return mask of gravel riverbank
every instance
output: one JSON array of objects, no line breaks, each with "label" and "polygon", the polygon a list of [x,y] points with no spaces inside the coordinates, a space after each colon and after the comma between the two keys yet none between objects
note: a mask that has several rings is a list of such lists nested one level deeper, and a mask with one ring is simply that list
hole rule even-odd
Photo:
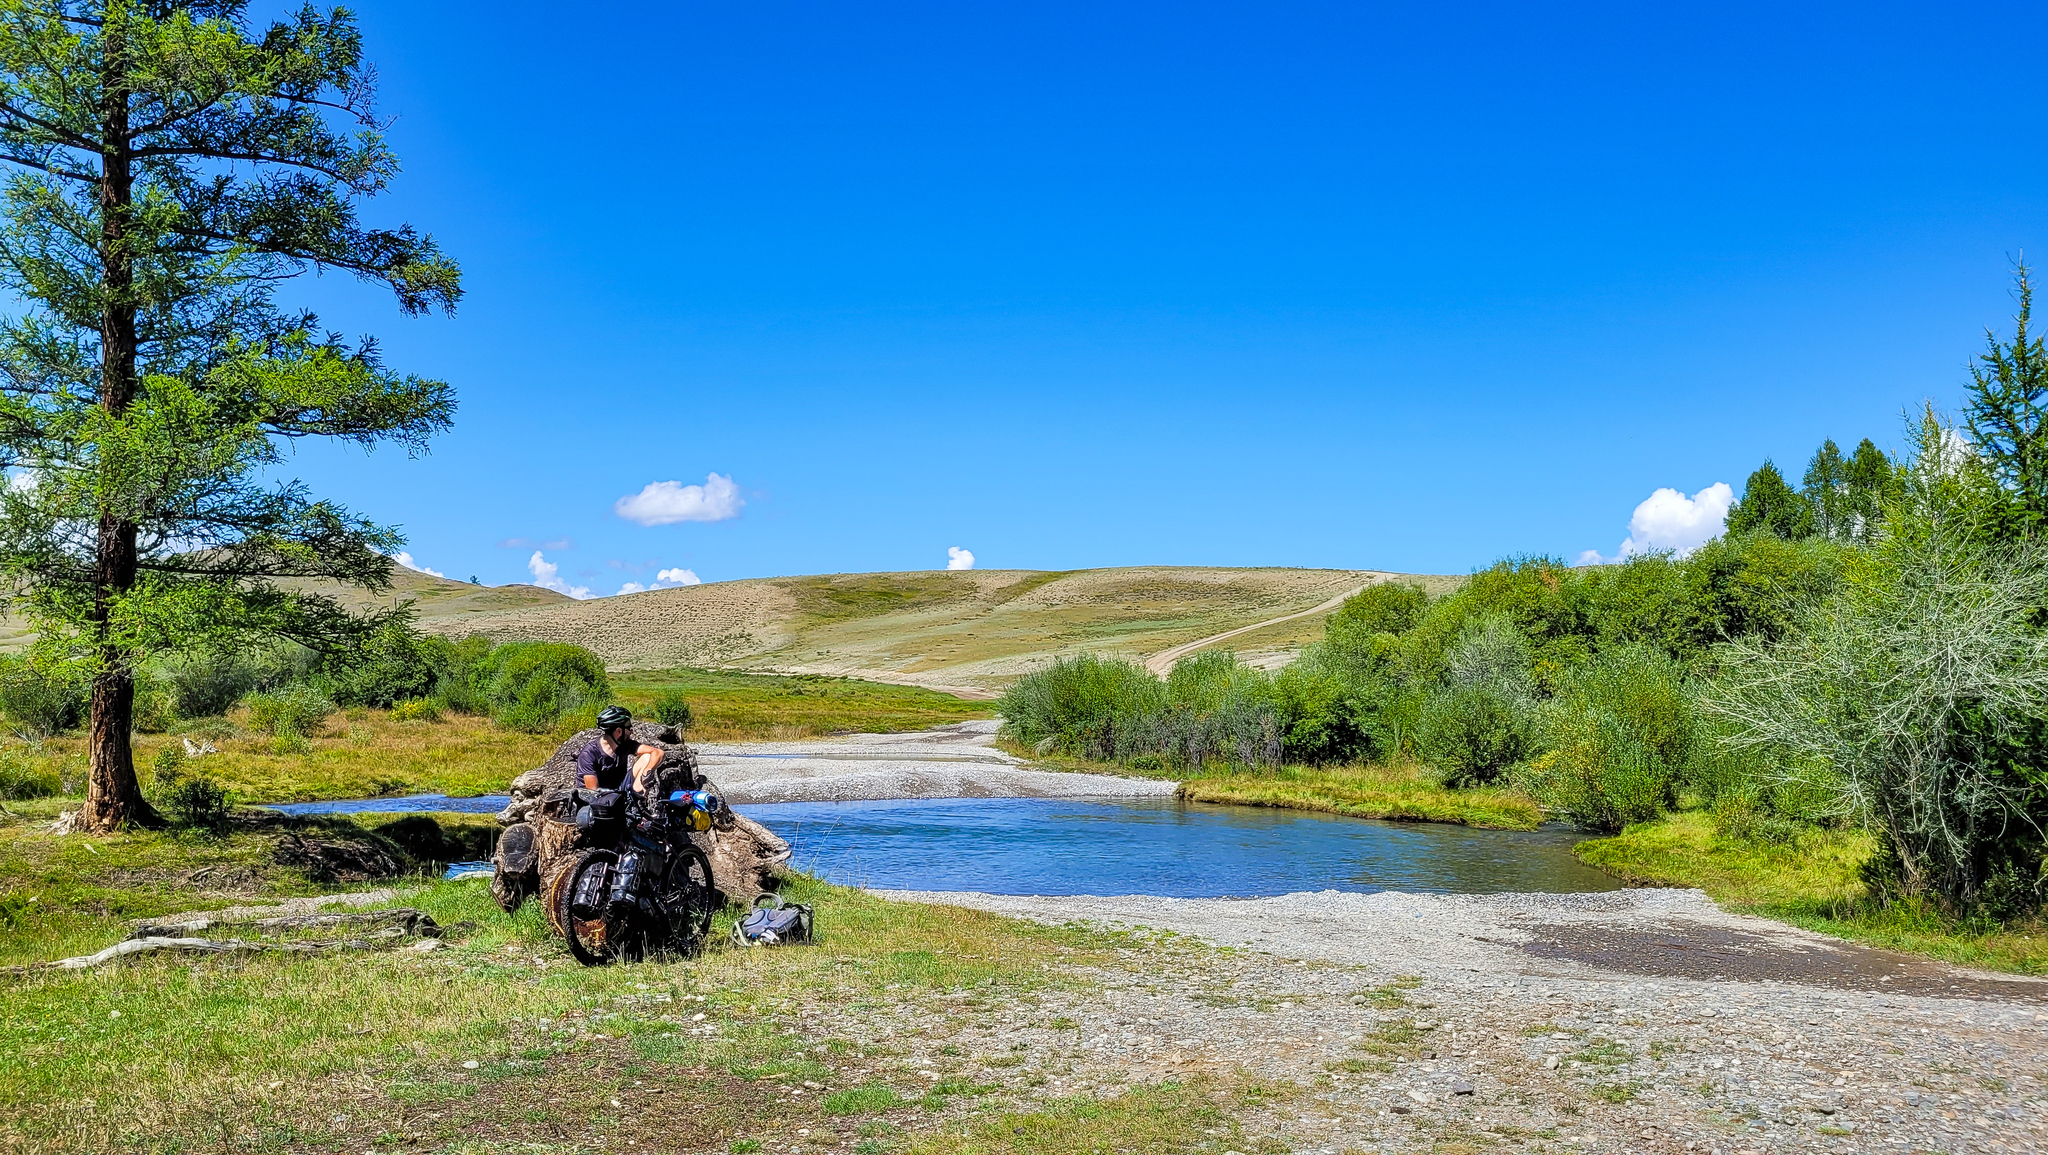
[{"label": "gravel riverbank", "polygon": [[720,786],[729,802],[742,805],[789,802],[951,798],[1130,798],[1172,795],[1176,783],[1152,779],[1041,771],[993,747],[997,720],[976,720],[923,731],[895,734],[862,734],[799,741],[693,745],[702,770]]},{"label": "gravel riverbank", "polygon": [[1259,1124],[1298,1153],[1502,1146],[1719,1153],[1778,1151],[2048,1151],[2048,981],[1983,974],[1842,943],[1775,923],[1724,913],[1697,891],[1635,890],[1602,894],[1465,896],[1325,893],[1252,900],[1192,900],[891,892],[889,898],[957,905],[1049,922],[1081,921],[1189,934],[1233,950],[1194,953],[1185,972],[1109,990],[1076,1030],[1089,1065],[1148,1077],[1234,1068],[1308,1089],[1262,1111]]}]

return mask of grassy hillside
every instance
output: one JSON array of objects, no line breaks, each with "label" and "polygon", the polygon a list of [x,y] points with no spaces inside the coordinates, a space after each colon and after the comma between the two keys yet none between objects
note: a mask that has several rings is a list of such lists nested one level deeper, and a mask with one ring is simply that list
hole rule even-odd
[{"label": "grassy hillside", "polygon": [[[1339,595],[1394,575],[1374,571],[1139,567],[1068,572],[1010,571],[920,572],[753,579],[663,590],[586,602],[561,601],[490,610],[465,604],[458,613],[422,600],[422,626],[449,634],[480,632],[497,640],[572,640],[591,646],[618,670],[723,667],[853,676],[984,695],[1052,656],[1086,651],[1142,657],[1224,632],[1311,609]],[[1279,663],[1321,632],[1322,614],[1316,614],[1229,641],[1239,651]],[[1446,589],[1460,578],[1421,579]]]}]

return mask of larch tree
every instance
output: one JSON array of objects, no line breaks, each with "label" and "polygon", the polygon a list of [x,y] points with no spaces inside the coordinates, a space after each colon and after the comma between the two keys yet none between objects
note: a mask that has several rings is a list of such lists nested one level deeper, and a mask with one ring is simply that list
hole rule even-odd
[{"label": "larch tree", "polygon": [[280,636],[331,651],[376,624],[287,579],[327,579],[385,589],[398,535],[269,475],[297,439],[324,438],[417,451],[452,419],[454,400],[447,384],[386,370],[372,338],[349,343],[275,301],[279,285],[307,271],[340,270],[393,289],[405,314],[452,309],[460,295],[459,268],[411,226],[377,230],[358,222],[355,203],[384,189],[398,167],[373,112],[374,79],[351,15],[309,7],[263,28],[251,25],[242,2],[0,0],[0,279],[23,306],[0,327],[0,571],[10,603],[30,617],[43,659],[81,664],[90,676],[88,795],[78,824],[90,831],[158,821],[136,779],[131,740],[137,672],[151,655],[198,645],[233,645]]},{"label": "larch tree", "polygon": [[2031,331],[2031,272],[2023,262],[2016,269],[2017,316],[2015,334],[2010,342],[2002,342],[1995,332],[1986,331],[1988,349],[1972,367],[1966,415],[1970,436],[2019,506],[2027,530],[2038,533],[2048,518],[2048,346]]},{"label": "larch tree", "polygon": [[1812,514],[1806,499],[1789,485],[1774,464],[1768,460],[1748,477],[1741,499],[1730,508],[1725,522],[1728,533],[1743,533],[1765,530],[1787,540],[1800,540],[1812,535]]}]

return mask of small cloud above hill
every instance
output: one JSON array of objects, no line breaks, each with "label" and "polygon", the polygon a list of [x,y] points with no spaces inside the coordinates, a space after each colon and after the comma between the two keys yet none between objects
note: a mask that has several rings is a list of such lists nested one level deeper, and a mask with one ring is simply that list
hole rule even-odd
[{"label": "small cloud above hill", "polygon": [[617,593],[621,595],[657,589],[675,588],[702,584],[701,579],[692,570],[684,568],[671,568],[658,571],[655,581],[650,585],[632,581],[625,583]]},{"label": "small cloud above hill", "polygon": [[947,548],[948,560],[945,568],[950,571],[955,570],[971,570],[975,563],[975,558],[972,552],[956,546]]},{"label": "small cloud above hill", "polygon": [[446,577],[444,573],[437,571],[415,562],[409,552],[401,551],[389,556],[394,561],[406,568],[435,577]]},{"label": "small cloud above hill", "polygon": [[682,522],[715,522],[737,517],[744,503],[739,488],[730,476],[709,473],[704,485],[685,485],[675,480],[652,482],[638,493],[621,497],[614,505],[615,513],[622,518],[646,526],[674,524]]},{"label": "small cloud above hill", "polygon": [[1668,487],[1660,488],[1636,507],[1629,524],[1629,534],[1612,557],[1603,556],[1596,550],[1586,550],[1576,559],[1578,565],[1611,564],[1639,554],[1670,550],[1683,557],[1723,533],[1726,516],[1734,500],[1732,488],[1725,482],[1716,482],[1689,498],[1681,491]]},{"label": "small cloud above hill", "polygon": [[571,585],[559,576],[559,568],[557,564],[546,561],[542,552],[536,549],[529,560],[528,567],[536,585],[559,592],[579,600],[586,600],[595,596],[588,587]]}]

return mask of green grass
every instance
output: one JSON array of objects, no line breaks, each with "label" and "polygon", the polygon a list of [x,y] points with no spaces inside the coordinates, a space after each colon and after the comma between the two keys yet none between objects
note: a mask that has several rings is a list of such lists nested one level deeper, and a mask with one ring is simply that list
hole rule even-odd
[{"label": "green grass", "polygon": [[[559,733],[536,735],[500,728],[487,718],[450,713],[433,720],[402,720],[386,710],[354,709],[334,713],[295,750],[279,752],[269,734],[255,732],[246,710],[185,726],[169,734],[136,736],[136,761],[147,789],[150,765],[163,745],[180,745],[187,735],[211,741],[219,751],[190,765],[226,785],[237,803],[333,800],[427,792],[464,796],[501,792],[514,777],[545,762],[574,729],[568,721]],[[990,716],[992,703],[969,701],[929,690],[838,678],[682,670],[621,674],[615,684],[616,697],[637,714],[651,717],[654,697],[669,690],[681,689],[697,721],[686,737],[693,742],[789,739],[843,731],[898,732]],[[72,733],[29,748],[14,746],[22,756],[7,763],[21,773],[51,777],[72,793],[82,789],[86,761],[82,736]]]},{"label": "green grass", "polygon": [[[901,903],[801,880],[792,895],[817,907],[820,940],[810,948],[748,952],[716,945],[699,959],[586,969],[575,965],[530,905],[512,917],[499,912],[478,883],[419,882],[397,901],[425,909],[450,931],[445,950],[231,960],[149,959],[87,973],[39,973],[0,981],[0,1152],[515,1151],[552,1135],[578,1147],[669,1149],[681,1134],[695,1147],[741,1151],[788,1147],[808,1127],[812,1143],[851,1143],[858,1134],[888,1151],[1190,1150],[1206,1127],[1237,1134],[1229,1084],[1166,1084],[1112,1097],[1026,1101],[1023,1069],[925,1084],[886,1043],[862,1053],[823,1025],[850,1012],[908,1016],[933,1044],[1052,991],[1091,989],[1103,968],[1145,967],[1151,946],[1125,936],[1023,923],[974,912]],[[16,919],[4,935],[11,960],[50,959],[122,938],[121,918],[310,891],[309,881],[269,862],[261,831],[209,842],[148,833],[58,840],[18,817],[5,830],[0,886],[9,897],[32,892],[49,911]],[[230,894],[208,893],[194,871],[241,870]],[[690,1034],[694,1011],[721,1028],[716,1036]],[[837,1089],[796,1097],[805,1081]]]},{"label": "green grass", "polygon": [[994,715],[992,701],[971,701],[927,689],[870,682],[857,679],[802,675],[783,676],[687,669],[661,672],[630,671],[614,676],[614,688],[621,702],[637,714],[650,713],[654,699],[664,691],[681,690],[696,719],[687,737],[693,741],[734,741],[790,739],[837,732],[902,732]]},{"label": "green grass", "polygon": [[1580,843],[1576,849],[1580,859],[1619,878],[1646,884],[1698,887],[1724,906],[1870,945],[1910,952],[1966,965],[2021,974],[2048,974],[2048,924],[2039,921],[1995,928],[1947,918],[1923,905],[1903,903],[1880,905],[1870,899],[1857,871],[1874,849],[1869,836],[1859,831],[1814,830],[1787,844],[1770,844],[1723,837],[1707,813],[1692,811],[1629,827],[1616,836]]}]

